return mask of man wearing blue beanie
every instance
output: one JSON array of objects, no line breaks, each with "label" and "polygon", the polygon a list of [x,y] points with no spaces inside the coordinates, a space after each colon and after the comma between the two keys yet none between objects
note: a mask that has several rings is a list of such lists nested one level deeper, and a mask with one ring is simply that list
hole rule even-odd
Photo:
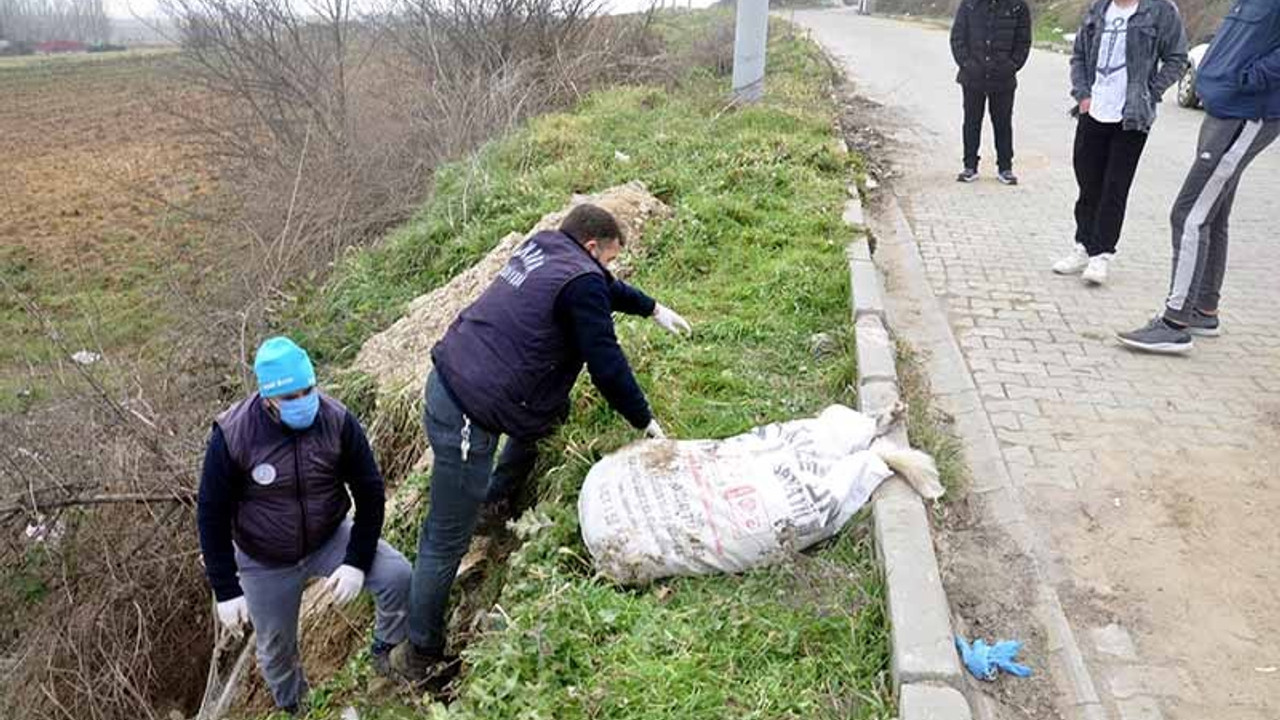
[{"label": "man wearing blue beanie", "polygon": [[[299,662],[297,642],[300,603],[306,581],[320,576],[334,605],[347,604],[366,586],[375,599],[377,611],[371,654],[376,671],[386,674],[390,650],[406,638],[411,566],[401,554],[380,538],[384,514],[384,484],[361,424],[350,411],[317,389],[314,369],[306,352],[286,337],[274,337],[261,344],[254,361],[259,391],[223,412],[214,422],[205,457],[198,498],[197,519],[203,558],[222,625],[236,633],[252,620],[259,666],[278,707],[296,715],[308,688]],[[354,498],[355,519],[346,518]]]}]

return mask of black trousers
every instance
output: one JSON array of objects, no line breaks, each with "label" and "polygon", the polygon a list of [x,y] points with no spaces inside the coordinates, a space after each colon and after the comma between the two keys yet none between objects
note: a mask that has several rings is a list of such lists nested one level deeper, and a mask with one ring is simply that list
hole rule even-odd
[{"label": "black trousers", "polygon": [[1076,242],[1084,246],[1091,257],[1115,252],[1122,228],[1130,190],[1147,138],[1147,133],[1122,129],[1122,123],[1100,123],[1086,114],[1079,117],[1074,146],[1074,168],[1079,190],[1075,211],[1076,223]]},{"label": "black trousers", "polygon": [[992,92],[963,86],[964,120],[963,128],[965,168],[977,169],[980,160],[979,153],[981,138],[982,122],[989,106],[997,153],[997,164],[1000,171],[1012,170],[1013,148],[1012,119],[1015,90]]}]

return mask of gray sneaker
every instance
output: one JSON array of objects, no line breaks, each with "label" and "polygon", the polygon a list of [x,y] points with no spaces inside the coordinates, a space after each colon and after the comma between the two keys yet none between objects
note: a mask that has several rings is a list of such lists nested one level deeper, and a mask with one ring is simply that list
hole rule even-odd
[{"label": "gray sneaker", "polygon": [[1217,315],[1208,315],[1197,310],[1193,314],[1190,321],[1187,326],[1187,330],[1191,335],[1209,337],[1219,337],[1222,333],[1220,320]]},{"label": "gray sneaker", "polygon": [[1128,332],[1117,333],[1118,340],[1126,346],[1146,352],[1165,354],[1180,354],[1188,352],[1193,348],[1193,341],[1190,333],[1186,330],[1174,327],[1165,322],[1164,318],[1158,315],[1142,328]]}]

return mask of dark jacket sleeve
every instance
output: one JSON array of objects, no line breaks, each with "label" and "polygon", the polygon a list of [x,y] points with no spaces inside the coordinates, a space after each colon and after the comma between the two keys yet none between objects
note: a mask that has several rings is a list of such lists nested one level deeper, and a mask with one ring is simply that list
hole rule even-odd
[{"label": "dark jacket sleeve", "polygon": [[1242,86],[1251,90],[1273,92],[1280,92],[1280,46],[1252,61],[1242,72],[1240,82]]},{"label": "dark jacket sleeve", "polygon": [[[1086,31],[1086,22],[1082,22],[1074,40],[1073,51],[1070,61],[1070,73],[1072,88],[1071,95],[1078,102],[1091,97],[1092,89],[1087,66],[1088,46],[1089,41]],[[1089,15],[1087,13],[1084,20],[1088,20]]]},{"label": "dark jacket sleeve", "polygon": [[197,526],[206,575],[218,602],[233,600],[243,594],[238,581],[232,534],[233,523],[240,492],[241,471],[231,458],[221,429],[215,425],[208,441],[198,494],[197,507]]},{"label": "dark jacket sleeve", "polygon": [[1028,60],[1032,45],[1032,20],[1030,7],[1023,2],[1023,10],[1019,14],[1018,24],[1015,30],[1014,45],[1011,59],[1018,71],[1024,67]]},{"label": "dark jacket sleeve", "polygon": [[614,280],[609,285],[611,309],[616,312],[643,317],[648,317],[653,315],[656,305],[656,301],[641,291],[619,280]]},{"label": "dark jacket sleeve", "polygon": [[341,435],[342,450],[338,471],[348,486],[354,502],[355,514],[344,562],[367,573],[374,559],[384,520],[385,491],[383,479],[362,427],[357,418],[348,410]]},{"label": "dark jacket sleeve", "polygon": [[1189,65],[1188,52],[1188,44],[1184,24],[1176,5],[1169,3],[1166,8],[1167,12],[1161,16],[1163,21],[1157,46],[1159,68],[1153,81],[1151,89],[1153,102],[1160,102],[1165,92],[1184,75]]},{"label": "dark jacket sleeve", "polygon": [[962,0],[959,5],[950,32],[950,41],[953,58],[959,68],[963,69],[968,61],[968,15],[969,11],[968,2]]},{"label": "dark jacket sleeve", "polygon": [[652,418],[647,401],[617,340],[611,313],[612,305],[610,290],[605,280],[600,275],[581,276],[567,284],[557,298],[554,310],[557,320],[570,336],[586,365],[593,383],[601,392],[607,402],[635,428],[644,429]]}]

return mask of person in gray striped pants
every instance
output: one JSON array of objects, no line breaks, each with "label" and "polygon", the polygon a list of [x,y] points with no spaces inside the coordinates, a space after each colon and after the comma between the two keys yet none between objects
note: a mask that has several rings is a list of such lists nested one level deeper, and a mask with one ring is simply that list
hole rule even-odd
[{"label": "person in gray striped pants", "polygon": [[1117,334],[1120,343],[1138,350],[1161,353],[1185,353],[1193,348],[1193,336],[1218,336],[1222,330],[1217,311],[1227,258],[1229,217],[1242,174],[1251,161],[1280,136],[1280,3],[1275,0],[1235,0],[1208,50],[1197,75],[1196,90],[1202,100],[1207,114],[1198,137],[1197,156],[1172,209],[1173,269],[1169,292],[1163,311],[1142,328]]}]

